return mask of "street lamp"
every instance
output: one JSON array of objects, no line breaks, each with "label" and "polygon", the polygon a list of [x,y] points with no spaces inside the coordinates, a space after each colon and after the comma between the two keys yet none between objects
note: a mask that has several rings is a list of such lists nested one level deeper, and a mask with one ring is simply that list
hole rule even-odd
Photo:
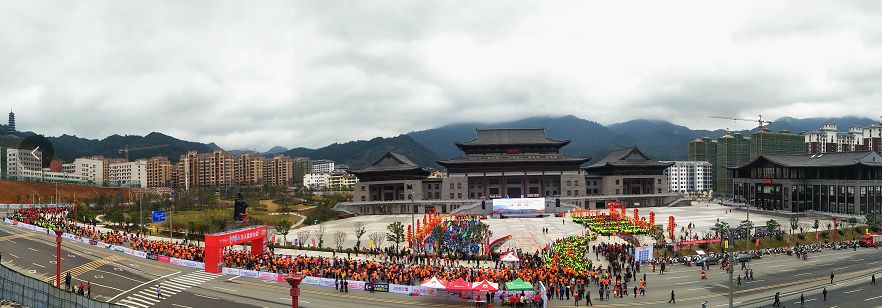
[{"label": "street lamp", "polygon": [[416,212],[414,205],[414,194],[413,192],[409,192],[408,194],[411,201],[412,222],[411,226],[414,236],[411,236],[411,242],[409,243],[411,248],[412,252],[415,252],[414,245],[416,236],[415,235],[416,231],[415,218],[415,210]]}]

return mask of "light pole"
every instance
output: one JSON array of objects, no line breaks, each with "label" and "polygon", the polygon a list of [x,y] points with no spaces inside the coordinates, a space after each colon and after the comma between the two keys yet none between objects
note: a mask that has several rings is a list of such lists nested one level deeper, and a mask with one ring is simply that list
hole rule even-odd
[{"label": "light pole", "polygon": [[415,252],[415,248],[414,245],[416,236],[415,213],[416,210],[414,206],[414,196],[413,192],[409,192],[408,194],[410,198],[411,202],[412,222],[411,226],[412,230],[412,233],[410,245],[412,252]]},{"label": "light pole", "polygon": [[56,278],[55,276],[56,288],[60,288],[61,266],[60,254],[61,256],[61,246],[62,240],[61,236],[64,232],[61,230],[54,230],[56,237],[57,248],[56,253]]},{"label": "light pole", "polygon": [[141,193],[139,193],[139,219],[140,217],[139,228],[140,232],[143,236],[143,194]]}]

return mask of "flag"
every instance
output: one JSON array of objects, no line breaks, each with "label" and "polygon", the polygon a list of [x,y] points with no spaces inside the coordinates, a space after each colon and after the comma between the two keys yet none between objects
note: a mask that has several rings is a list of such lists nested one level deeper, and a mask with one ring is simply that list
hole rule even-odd
[{"label": "flag", "polygon": [[374,248],[374,244],[373,240],[370,240],[369,243],[369,248],[372,249]]},{"label": "flag", "polygon": [[729,244],[728,240],[726,240],[724,242],[723,241],[724,249],[728,249],[729,248]]},{"label": "flag", "polygon": [[759,239],[757,238],[755,242],[755,247],[758,248],[760,243]]}]

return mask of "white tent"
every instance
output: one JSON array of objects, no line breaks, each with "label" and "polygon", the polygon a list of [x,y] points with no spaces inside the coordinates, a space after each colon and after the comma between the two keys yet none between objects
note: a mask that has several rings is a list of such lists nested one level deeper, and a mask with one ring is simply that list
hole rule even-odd
[{"label": "white tent", "polygon": [[507,254],[500,258],[500,261],[507,262],[518,262],[521,260],[512,252],[507,253]]},{"label": "white tent", "polygon": [[439,279],[435,276],[431,277],[433,278],[428,279],[421,284],[422,287],[426,287],[434,289],[446,289],[446,283],[442,280]]}]

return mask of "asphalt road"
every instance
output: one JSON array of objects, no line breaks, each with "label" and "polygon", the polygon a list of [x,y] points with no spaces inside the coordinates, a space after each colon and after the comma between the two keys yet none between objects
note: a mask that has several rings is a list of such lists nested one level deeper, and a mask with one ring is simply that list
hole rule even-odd
[{"label": "asphalt road", "polygon": [[[287,284],[209,274],[190,268],[165,264],[133,257],[117,252],[65,240],[63,246],[62,272],[72,272],[75,282],[88,281],[92,283],[92,297],[133,307],[173,307],[177,308],[200,307],[291,307]],[[742,286],[736,288],[734,301],[738,307],[771,307],[774,292],[781,292],[783,305],[797,308],[800,294],[804,294],[807,307],[882,307],[882,286],[869,286],[870,276],[873,272],[882,280],[882,250],[859,248],[856,250],[829,250],[811,254],[806,262],[785,255],[769,256],[751,262],[755,277],[755,281],[742,281]],[[699,267],[675,265],[670,267],[665,275],[651,272],[651,267],[644,267],[647,277],[647,295],[614,299],[602,302],[597,300],[597,288],[592,286],[590,290],[596,307],[646,306],[700,307],[700,300],[707,300],[710,308],[727,306],[728,274],[716,267],[712,267],[707,280],[700,280]],[[3,263],[46,281],[54,281],[55,237],[0,224],[0,250],[3,254]],[[360,307],[366,305],[374,307],[467,307],[467,302],[455,298],[417,297],[385,293],[368,294],[362,291],[352,290],[348,293],[339,293],[333,289],[314,286],[303,286],[300,307]],[[573,301],[552,300],[549,307],[573,307]],[[667,303],[672,288],[677,296],[677,305]],[[157,299],[156,284],[162,285],[164,298]],[[824,286],[828,291],[828,299],[824,302],[820,292]],[[829,276],[831,272],[835,274],[834,284],[830,284]]]}]

